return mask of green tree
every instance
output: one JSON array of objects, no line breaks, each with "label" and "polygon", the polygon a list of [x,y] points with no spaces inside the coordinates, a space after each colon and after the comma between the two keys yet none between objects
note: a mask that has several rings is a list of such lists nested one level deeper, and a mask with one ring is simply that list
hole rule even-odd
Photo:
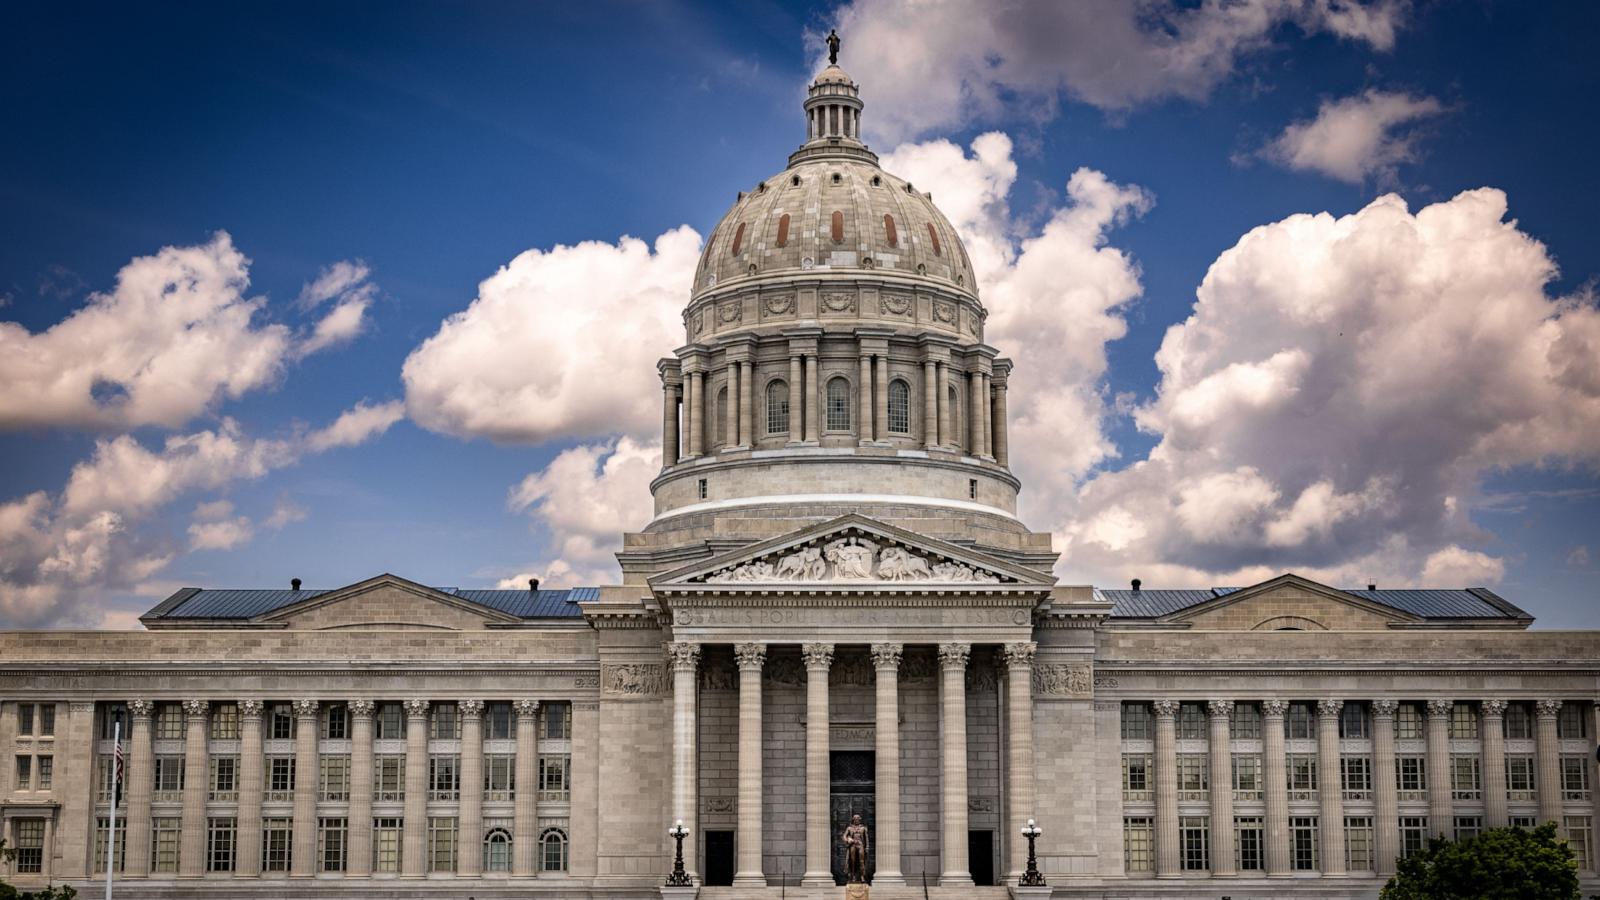
[{"label": "green tree", "polygon": [[1532,830],[1520,828],[1497,828],[1458,842],[1434,837],[1427,849],[1399,861],[1396,875],[1383,887],[1379,900],[1580,900],[1578,874],[1572,850],[1556,834],[1556,824],[1548,822]]},{"label": "green tree", "polygon": [[[0,882],[0,900],[73,900],[78,894],[72,886],[48,887],[36,891],[20,892],[12,886],[4,882]],[[7,848],[5,840],[0,839],[0,861],[9,860],[15,858],[15,851]]]}]

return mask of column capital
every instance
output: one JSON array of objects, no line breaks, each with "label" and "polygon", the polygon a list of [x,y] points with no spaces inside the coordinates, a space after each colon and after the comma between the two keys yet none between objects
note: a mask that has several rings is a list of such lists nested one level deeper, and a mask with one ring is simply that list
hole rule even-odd
[{"label": "column capital", "polygon": [[1558,715],[1563,705],[1564,701],[1555,699],[1544,699],[1536,702],[1536,713],[1539,718],[1554,718]]},{"label": "column capital", "polygon": [[1319,717],[1326,718],[1336,718],[1340,713],[1344,705],[1344,701],[1336,699],[1324,699],[1318,701],[1317,706]]},{"label": "column capital", "polygon": [[316,700],[301,699],[293,702],[293,709],[294,713],[297,718],[315,718],[318,714],[320,707],[320,702]]},{"label": "column capital", "polygon": [[901,661],[903,649],[903,645],[899,643],[887,642],[871,644],[871,655],[875,667],[879,669],[897,669]]},{"label": "column capital", "polygon": [[261,718],[264,708],[263,702],[258,699],[251,698],[237,701],[237,706],[241,719],[246,721],[257,720]]},{"label": "column capital", "polygon": [[1162,699],[1153,701],[1152,706],[1157,717],[1160,718],[1171,718],[1176,716],[1180,706],[1180,701],[1171,699]]},{"label": "column capital", "polygon": [[483,700],[479,699],[465,699],[457,702],[457,706],[461,716],[466,719],[473,719],[480,718],[483,712],[485,704]]},{"label": "column capital", "polygon": [[513,707],[516,713],[519,718],[532,718],[536,715],[540,705],[539,700],[525,699],[521,699],[513,702]]},{"label": "column capital", "polygon": [[154,709],[154,703],[147,699],[139,698],[135,698],[126,701],[127,707],[133,719],[147,719],[152,716]]},{"label": "column capital", "polygon": [[1447,717],[1454,705],[1454,701],[1450,699],[1433,699],[1427,701],[1426,705],[1427,713],[1430,717]]},{"label": "column capital", "polygon": [[970,655],[972,645],[968,642],[946,642],[940,644],[938,652],[941,666],[947,669],[956,668],[963,668],[967,665]]},{"label": "column capital", "polygon": [[1398,701],[1386,698],[1374,700],[1369,704],[1371,712],[1374,718],[1392,718],[1398,706]]},{"label": "column capital", "polygon": [[421,718],[426,717],[430,707],[430,702],[426,700],[416,699],[404,701],[404,708],[409,718]]},{"label": "column capital", "polygon": [[1482,715],[1486,718],[1499,718],[1503,716],[1508,704],[1504,699],[1490,699],[1481,701],[1480,708]]},{"label": "column capital", "polygon": [[210,702],[205,700],[192,700],[184,700],[181,706],[186,717],[191,718],[204,718],[209,712],[210,706]]},{"label": "column capital", "polygon": [[1212,700],[1208,702],[1208,710],[1210,715],[1215,718],[1227,718],[1231,717],[1235,704],[1233,700]]},{"label": "column capital", "polygon": [[1282,718],[1285,714],[1289,705],[1288,701],[1280,699],[1268,699],[1262,701],[1261,705],[1264,718]]},{"label": "column capital", "polygon": [[694,642],[669,642],[666,646],[666,651],[675,671],[687,671],[692,672],[697,669],[701,655],[701,645]]},{"label": "column capital", "polygon": [[376,707],[375,702],[369,699],[352,699],[347,702],[347,708],[352,716],[359,718],[369,718],[374,714]]},{"label": "column capital", "polygon": [[802,645],[802,654],[807,670],[818,669],[825,671],[830,668],[834,652],[834,645],[829,643],[813,642]]},{"label": "column capital", "polygon": [[1031,668],[1037,649],[1037,643],[1033,641],[1008,643],[1004,645],[1003,651],[1006,664],[1009,669],[1023,671]]},{"label": "column capital", "polygon": [[766,652],[765,644],[753,642],[735,644],[735,654],[738,668],[742,671],[746,669],[760,671],[763,665]]}]

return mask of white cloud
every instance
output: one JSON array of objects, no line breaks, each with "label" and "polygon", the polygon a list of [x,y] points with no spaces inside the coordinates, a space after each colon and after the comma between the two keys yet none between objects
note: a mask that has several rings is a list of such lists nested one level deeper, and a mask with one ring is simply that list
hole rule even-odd
[{"label": "white cloud", "polygon": [[308,516],[308,511],[303,507],[296,504],[287,497],[280,497],[275,503],[271,513],[262,523],[264,527],[274,530],[279,530],[294,522],[304,521]]},{"label": "white cloud", "polygon": [[404,417],[404,402],[396,400],[375,404],[363,399],[353,407],[345,411],[330,425],[310,433],[306,439],[307,447],[315,453],[338,447],[356,446],[384,433]]},{"label": "white cloud", "polygon": [[1464,585],[1479,586],[1497,584],[1504,576],[1504,561],[1486,554],[1451,545],[1430,554],[1424,564],[1421,575],[1421,583],[1436,586],[1457,586]]},{"label": "white cloud", "polygon": [[1587,568],[1591,561],[1591,557],[1589,549],[1584,545],[1577,545],[1572,548],[1568,554],[1565,561],[1567,566],[1572,568],[1583,569]]},{"label": "white cloud", "polygon": [[224,519],[232,515],[234,510],[234,505],[231,501],[223,499],[196,504],[192,517],[197,521],[214,521]]},{"label": "white cloud", "polygon": [[254,537],[254,530],[250,519],[244,515],[235,518],[212,521],[198,521],[191,524],[188,529],[191,550],[230,550],[249,542]]},{"label": "white cloud", "polygon": [[[543,469],[529,475],[508,493],[508,508],[526,513],[551,534],[554,556],[546,572],[550,578],[583,576],[591,584],[598,580],[614,581],[618,574],[611,555],[619,548],[622,534],[646,525],[653,513],[649,482],[661,469],[661,446],[659,441],[647,443],[626,436],[605,443],[580,445],[563,451]],[[527,574],[516,575],[525,586]]]},{"label": "white cloud", "polygon": [[[1196,4],[1149,0],[857,0],[837,9],[832,21],[845,41],[840,62],[862,86],[870,107],[863,121],[870,138],[892,142],[940,128],[962,127],[1014,112],[1048,119],[1062,95],[1108,110],[1117,111],[1174,97],[1201,101],[1233,74],[1242,57],[1266,48],[1290,24],[1307,34],[1327,33],[1383,51],[1392,48],[1410,7],[1406,0],[1209,0]],[[810,35],[808,44],[822,67],[821,35]]]},{"label": "white cloud", "polygon": [[376,285],[369,281],[370,269],[360,261],[340,261],[324,269],[315,280],[303,287],[298,299],[301,308],[309,310],[329,300],[337,300],[333,308],[316,323],[311,332],[297,347],[295,355],[302,357],[354,339],[363,332],[366,322],[365,315],[376,294]]},{"label": "white cloud", "polygon": [[1417,132],[1402,127],[1439,114],[1445,109],[1435,98],[1368,89],[1364,94],[1322,102],[1314,119],[1289,125],[1282,134],[1260,151],[1264,158],[1291,169],[1313,171],[1357,185],[1371,179],[1391,184],[1395,179],[1398,166],[1416,159]]},{"label": "white cloud", "polygon": [[304,284],[297,300],[302,307],[312,308],[326,301],[367,287],[366,283],[371,274],[368,266],[361,260],[342,260],[325,267],[314,281]]},{"label": "white cloud", "polygon": [[615,244],[592,242],[524,252],[480,285],[478,298],[465,310],[443,321],[438,331],[409,355],[403,369],[408,414],[423,427],[447,434],[503,441],[540,442],[557,438],[625,434],[640,437],[660,429],[660,386],[652,362],[683,341],[681,312],[698,258],[700,236],[686,225],[658,236],[653,247],[627,236]]}]

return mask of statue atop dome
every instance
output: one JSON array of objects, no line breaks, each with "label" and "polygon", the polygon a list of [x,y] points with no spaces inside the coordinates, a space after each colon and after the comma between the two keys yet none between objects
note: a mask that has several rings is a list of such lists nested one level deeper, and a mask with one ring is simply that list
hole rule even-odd
[{"label": "statue atop dome", "polygon": [[838,55],[841,41],[835,30],[831,30],[825,41],[829,48],[829,63],[836,65],[838,61]]}]

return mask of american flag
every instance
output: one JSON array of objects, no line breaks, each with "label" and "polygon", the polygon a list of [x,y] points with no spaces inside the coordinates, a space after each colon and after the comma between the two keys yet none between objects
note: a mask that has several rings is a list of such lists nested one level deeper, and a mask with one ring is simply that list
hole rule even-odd
[{"label": "american flag", "polygon": [[120,735],[114,744],[114,803],[119,805],[124,774],[124,753]]}]

